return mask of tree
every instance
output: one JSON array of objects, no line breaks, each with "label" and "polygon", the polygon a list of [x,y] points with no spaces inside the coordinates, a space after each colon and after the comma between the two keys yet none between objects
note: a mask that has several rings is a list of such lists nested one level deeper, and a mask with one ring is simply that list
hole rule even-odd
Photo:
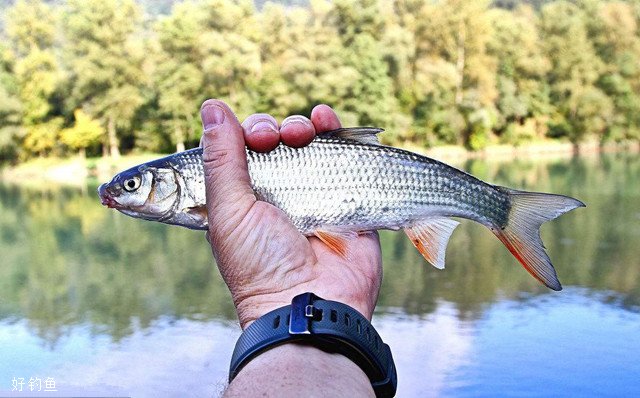
[{"label": "tree", "polygon": [[321,103],[331,104],[340,114],[346,125],[357,123],[357,116],[345,110],[343,104],[353,81],[357,79],[359,73],[345,62],[347,54],[338,35],[336,27],[332,23],[333,4],[323,0],[315,0],[310,3],[309,9],[298,8],[285,11],[282,7],[274,5],[266,6],[262,16],[263,21],[261,25],[263,32],[260,36],[261,56],[263,60],[261,76],[257,88],[258,97],[257,110],[267,112],[274,112],[275,116],[283,117],[293,113],[309,114],[314,105]]},{"label": "tree", "polygon": [[203,91],[204,76],[199,61],[205,55],[201,52],[200,43],[201,26],[204,22],[202,13],[198,4],[191,2],[175,4],[170,16],[160,20],[157,25],[158,37],[161,48],[157,69],[155,75],[158,94],[158,106],[167,119],[167,124],[173,132],[172,140],[178,152],[185,149],[185,141],[193,134],[198,122],[196,113],[206,94]]},{"label": "tree", "polygon": [[18,96],[19,88],[13,70],[15,60],[11,51],[2,44],[0,44],[0,162],[16,159],[19,149],[18,142],[24,134],[22,126],[22,104]]},{"label": "tree", "polygon": [[92,117],[100,118],[106,126],[108,148],[111,156],[118,157],[120,153],[117,128],[128,128],[136,110],[145,101],[141,91],[147,82],[147,77],[143,70],[145,50],[138,31],[141,21],[139,8],[133,0],[69,0],[66,8],[65,27],[67,36],[66,52],[71,74],[71,94],[67,105],[73,109],[82,108]]},{"label": "tree", "polygon": [[497,96],[495,77],[496,62],[486,48],[493,32],[487,10],[489,5],[488,1],[473,2],[458,0],[435,2],[420,0],[398,0],[395,9],[397,20],[404,30],[396,33],[397,37],[404,37],[404,42],[414,47],[402,57],[407,59],[407,68],[410,72],[410,77],[396,78],[397,90],[403,107],[414,116],[416,132],[411,136],[422,144],[447,143],[468,143],[470,134],[484,134],[487,128],[491,129],[495,113],[494,102]]},{"label": "tree", "polygon": [[[317,65],[311,65],[311,60],[307,59],[317,48],[309,43],[312,36],[310,32],[313,28],[309,25],[311,18],[308,10],[300,8],[286,9],[280,4],[269,2],[264,5],[260,18],[259,24],[261,31],[259,37],[260,54],[262,65],[261,75],[256,87],[257,97],[256,110],[260,112],[270,112],[280,119],[292,113],[306,113],[311,106],[310,93],[304,86],[315,85],[315,78],[309,76],[309,69]],[[303,87],[296,77],[304,74],[305,78]]]},{"label": "tree", "polygon": [[334,17],[339,35],[345,50],[346,57],[345,64],[351,67],[357,73],[357,77],[352,81],[345,96],[342,100],[342,108],[346,111],[356,115],[359,124],[366,125],[374,125],[393,129],[394,117],[398,112],[398,107],[393,92],[393,82],[388,72],[388,66],[384,58],[381,41],[384,23],[381,15],[380,4],[377,0],[340,0],[335,2]]},{"label": "tree", "polygon": [[73,127],[62,130],[61,135],[61,139],[64,144],[73,149],[79,151],[80,155],[83,159],[86,157],[86,150],[87,148],[100,142],[100,138],[104,135],[103,128],[99,121],[93,119],[78,108],[74,113],[75,123]]},{"label": "tree", "polygon": [[[318,102],[334,106],[346,125],[373,124],[389,129],[382,137],[387,143],[421,145],[455,144],[478,150],[495,140],[516,144],[538,137],[566,138],[577,144],[587,138],[617,141],[640,138],[640,0],[297,0],[293,1],[213,0],[186,0],[174,3],[168,16],[169,1],[153,4],[136,0],[16,0],[7,4],[0,30],[0,160],[88,148],[70,141],[75,127],[64,131],[65,146],[60,145],[60,129],[73,123],[75,110],[81,109],[85,116],[102,124],[102,152],[117,157],[121,148],[155,151],[181,150],[197,143],[199,126],[197,111],[204,98],[217,97],[229,102],[241,118],[256,111],[271,113],[280,118],[297,113],[308,114]],[[143,18],[140,4],[148,10]]]},{"label": "tree", "polygon": [[7,33],[15,49],[16,57],[14,71],[18,89],[18,93],[22,106],[22,123],[26,130],[26,135],[23,144],[28,152],[44,155],[53,148],[60,125],[59,121],[51,121],[52,103],[52,97],[57,89],[61,79],[59,69],[53,49],[55,36],[55,29],[57,22],[56,15],[51,6],[37,0],[19,0],[12,8],[7,11]]},{"label": "tree", "polygon": [[593,20],[589,25],[596,52],[606,66],[597,83],[597,87],[604,91],[613,103],[613,114],[606,130],[607,134],[601,138],[617,140],[633,138],[640,138],[640,73],[640,40],[638,28],[638,22],[632,5],[623,2],[615,1],[602,4],[594,10]]},{"label": "tree", "polygon": [[358,123],[362,125],[371,125],[392,128],[393,117],[397,112],[397,105],[392,89],[392,81],[387,72],[387,65],[384,61],[382,54],[375,40],[371,35],[365,33],[356,36],[350,44],[348,50],[350,55],[346,60],[358,73],[358,78],[353,81],[346,97],[343,101],[343,109],[358,115]]},{"label": "tree", "polygon": [[207,0],[199,6],[203,22],[200,28],[202,32],[199,39],[201,70],[205,78],[203,89],[208,95],[224,99],[241,115],[247,115],[254,112],[256,100],[255,95],[255,87],[260,77],[261,71],[261,64],[258,40],[258,31],[254,5],[251,0],[238,0],[234,1],[216,0]]},{"label": "tree", "polygon": [[586,15],[575,5],[561,0],[543,6],[540,22],[545,54],[549,59],[552,66],[547,74],[550,87],[551,102],[556,106],[556,111],[551,118],[550,124],[552,136],[567,136],[575,145],[591,134],[602,134],[605,127],[600,121],[609,119],[611,110],[611,100],[594,86],[605,66],[596,53],[594,47],[587,34]]},{"label": "tree", "polygon": [[[520,7],[511,12],[500,9],[494,9],[490,11],[489,16],[495,29],[491,40],[488,44],[488,51],[497,61],[497,87],[499,94],[496,103],[498,110],[498,123],[496,127],[502,134],[506,142],[519,143],[545,131],[546,117],[550,109],[548,85],[544,82],[551,63],[542,53],[537,25],[537,18],[532,9],[527,7]],[[531,131],[521,127],[528,124],[527,119],[531,119],[535,130]]]}]

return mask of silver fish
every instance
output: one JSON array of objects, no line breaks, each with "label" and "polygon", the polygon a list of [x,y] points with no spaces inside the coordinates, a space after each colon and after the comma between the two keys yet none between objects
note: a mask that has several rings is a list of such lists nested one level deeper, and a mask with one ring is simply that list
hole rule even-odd
[{"label": "silver fish", "polygon": [[[364,127],[339,129],[318,135],[310,145],[297,149],[281,145],[269,153],[258,153],[247,150],[249,172],[256,197],[282,209],[301,233],[307,236],[315,235],[337,252],[344,255],[345,242],[358,232],[382,229],[398,230],[403,229],[426,260],[438,268],[443,268],[447,243],[458,223],[450,217],[471,219],[488,227],[535,278],[553,290],[561,290],[561,285],[540,238],[539,229],[541,224],[585,204],[573,198],[561,195],[520,191],[486,183],[466,173],[433,159],[400,149],[379,144],[376,136],[382,129]],[[197,229],[208,229],[201,148],[195,148],[143,164],[117,174],[112,181],[101,185],[98,190],[102,203],[129,216]]]}]

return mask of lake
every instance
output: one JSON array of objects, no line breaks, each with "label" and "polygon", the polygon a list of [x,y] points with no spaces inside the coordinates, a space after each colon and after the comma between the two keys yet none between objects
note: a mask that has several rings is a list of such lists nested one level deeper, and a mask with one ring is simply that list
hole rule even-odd
[{"label": "lake", "polygon": [[[381,232],[384,261],[384,279],[373,323],[390,346],[397,364],[400,397],[467,397],[640,396],[640,159],[637,154],[618,154],[547,160],[519,160],[507,162],[471,160],[459,166],[487,181],[520,189],[552,192],[573,196],[587,203],[587,209],[579,209],[543,226],[542,236],[565,290],[557,293],[538,284],[485,227],[464,220],[450,240],[445,271],[427,265],[403,233]],[[215,397],[224,389],[232,347],[240,333],[230,296],[217,271],[203,232],[136,220],[101,206],[92,183],[85,189],[55,187],[31,188],[0,184],[0,396],[176,396]],[[12,391],[14,384],[23,391]]]}]

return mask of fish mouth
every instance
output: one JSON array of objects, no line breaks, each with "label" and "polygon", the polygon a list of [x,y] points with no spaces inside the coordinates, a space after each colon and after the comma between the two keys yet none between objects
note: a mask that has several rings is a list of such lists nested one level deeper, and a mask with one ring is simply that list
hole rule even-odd
[{"label": "fish mouth", "polygon": [[123,207],[113,198],[109,192],[107,187],[106,184],[103,184],[99,186],[98,191],[98,196],[99,194],[101,200],[101,204],[106,206],[109,208],[119,209]]}]

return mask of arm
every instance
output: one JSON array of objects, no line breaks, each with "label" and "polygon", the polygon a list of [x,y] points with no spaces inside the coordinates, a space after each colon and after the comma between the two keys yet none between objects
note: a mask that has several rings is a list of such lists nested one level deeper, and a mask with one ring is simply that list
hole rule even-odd
[{"label": "arm", "polygon": [[[294,295],[311,291],[326,299],[342,302],[354,308],[371,320],[382,278],[380,247],[377,233],[363,234],[349,243],[350,259],[346,260],[333,252],[317,239],[301,235],[282,211],[265,202],[257,201],[251,188],[245,152],[245,145],[256,151],[269,151],[282,142],[287,145],[300,146],[308,144],[316,133],[341,127],[332,109],[325,106],[315,107],[310,120],[300,116],[288,117],[280,128],[271,116],[260,114],[251,116],[241,125],[231,110],[221,101],[209,100],[204,103],[201,111],[204,129],[202,144],[206,179],[209,226],[208,238],[220,272],[229,288],[243,329],[269,311],[289,304]],[[261,354],[246,365],[231,384],[227,396],[299,396],[302,390],[306,395],[331,396],[336,395],[373,396],[373,390],[366,375],[358,366],[342,355],[326,353],[318,349],[296,344],[286,344]]]},{"label": "arm", "polygon": [[375,397],[370,381],[361,369],[354,362],[339,354],[331,354],[312,347],[296,344],[286,344],[264,352],[246,365],[233,381],[225,393],[225,397],[232,398],[265,396],[284,397],[338,397],[342,396],[357,397]]}]

